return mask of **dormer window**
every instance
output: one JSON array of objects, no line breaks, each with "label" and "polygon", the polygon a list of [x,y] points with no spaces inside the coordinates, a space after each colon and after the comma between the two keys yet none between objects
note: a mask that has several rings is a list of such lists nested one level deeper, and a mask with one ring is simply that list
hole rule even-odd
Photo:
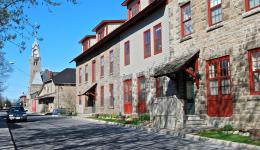
[{"label": "dormer window", "polygon": [[139,13],[140,9],[140,0],[137,0],[135,1],[131,4],[130,5],[128,9],[128,15],[129,19],[133,17],[137,14]]},{"label": "dormer window", "polygon": [[104,28],[99,31],[98,32],[98,40],[100,40],[104,38],[105,36],[105,28]]},{"label": "dormer window", "polygon": [[90,46],[90,41],[86,41],[85,43],[84,41],[83,48],[83,52],[85,52]]}]

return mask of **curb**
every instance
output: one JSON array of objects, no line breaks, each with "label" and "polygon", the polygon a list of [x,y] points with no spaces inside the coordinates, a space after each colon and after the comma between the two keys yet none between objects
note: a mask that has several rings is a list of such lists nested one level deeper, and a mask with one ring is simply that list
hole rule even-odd
[{"label": "curb", "polygon": [[198,136],[199,135],[188,134],[171,130],[164,129],[160,129],[147,127],[141,126],[129,125],[111,122],[101,120],[97,120],[89,118],[75,117],[71,117],[72,119],[79,120],[84,120],[101,124],[106,124],[120,126],[136,129],[141,129],[139,130],[145,131],[149,133],[157,133],[165,135],[170,135],[175,137],[184,138],[189,140],[198,141],[206,141],[211,143],[225,146],[239,149],[256,150],[260,150],[260,146],[252,145],[241,143],[216,139]]}]

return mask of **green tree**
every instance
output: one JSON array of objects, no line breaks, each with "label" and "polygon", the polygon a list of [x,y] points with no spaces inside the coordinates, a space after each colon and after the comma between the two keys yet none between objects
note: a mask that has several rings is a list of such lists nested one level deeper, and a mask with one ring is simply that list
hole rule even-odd
[{"label": "green tree", "polygon": [[[40,25],[36,25],[31,23],[29,18],[27,14],[25,14],[25,8],[31,8],[40,5],[47,7],[50,12],[52,7],[60,6],[62,4],[61,0],[0,0],[0,48],[1,50],[4,46],[6,42],[10,42],[14,44],[19,47],[19,49],[21,52],[26,49],[25,44],[25,39],[31,39],[29,38],[39,31]],[[75,4],[77,3],[77,0],[62,0],[68,2]],[[17,39],[23,39],[21,40],[15,40]]]}]

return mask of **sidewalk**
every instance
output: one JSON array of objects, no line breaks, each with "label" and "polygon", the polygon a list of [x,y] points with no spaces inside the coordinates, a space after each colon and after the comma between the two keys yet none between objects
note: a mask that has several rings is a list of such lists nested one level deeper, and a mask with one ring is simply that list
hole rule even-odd
[{"label": "sidewalk", "polygon": [[12,141],[11,137],[6,121],[2,118],[0,116],[0,149],[3,150],[13,150],[15,149]]},{"label": "sidewalk", "polygon": [[186,132],[180,131],[181,132],[165,129],[160,129],[148,127],[131,125],[124,125],[122,124],[105,121],[97,120],[88,118],[78,117],[72,117],[72,119],[79,120],[85,120],[91,122],[97,123],[114,125],[123,126],[131,128],[138,129],[145,131],[149,133],[157,133],[165,135],[170,135],[175,137],[184,138],[188,140],[199,141],[207,141],[216,144],[223,145],[239,149],[252,150],[260,150],[260,146],[251,145],[247,144],[233,142],[210,138],[204,137],[199,136],[191,134]]}]

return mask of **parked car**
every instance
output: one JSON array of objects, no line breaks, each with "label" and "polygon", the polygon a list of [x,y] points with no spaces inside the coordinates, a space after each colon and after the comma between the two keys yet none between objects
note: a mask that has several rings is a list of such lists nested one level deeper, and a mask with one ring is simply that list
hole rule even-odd
[{"label": "parked car", "polygon": [[19,106],[15,106],[17,107],[11,107],[7,112],[7,121],[17,121],[15,120],[23,121],[27,121],[27,114],[24,108]]}]

